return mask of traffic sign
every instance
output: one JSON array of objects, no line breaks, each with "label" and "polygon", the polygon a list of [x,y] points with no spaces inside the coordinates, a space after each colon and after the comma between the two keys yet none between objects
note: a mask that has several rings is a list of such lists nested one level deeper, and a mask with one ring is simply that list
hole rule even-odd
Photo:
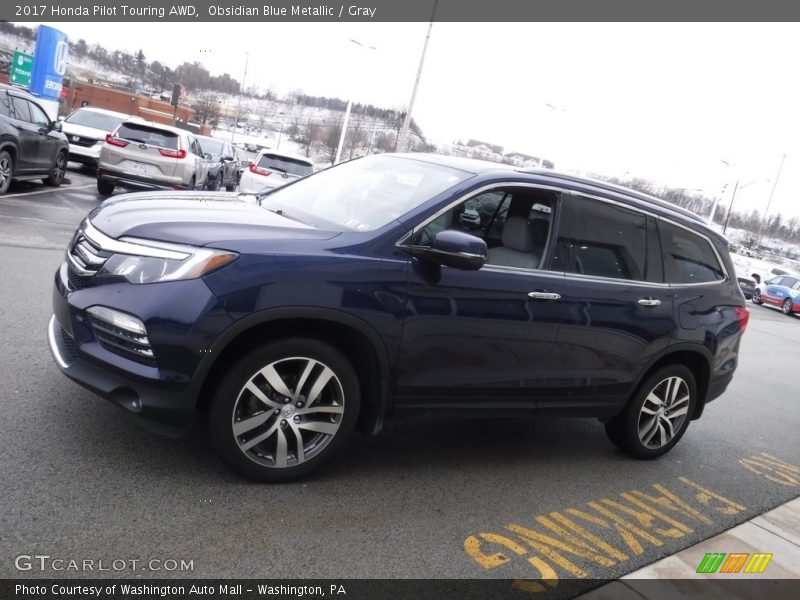
[{"label": "traffic sign", "polygon": [[32,70],[33,56],[29,54],[21,52],[14,52],[10,68],[9,79],[11,84],[19,85],[27,88],[30,84]]}]

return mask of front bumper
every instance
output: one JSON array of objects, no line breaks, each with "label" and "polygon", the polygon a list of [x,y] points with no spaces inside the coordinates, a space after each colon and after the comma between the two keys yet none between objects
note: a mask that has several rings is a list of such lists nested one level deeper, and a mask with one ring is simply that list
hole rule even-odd
[{"label": "front bumper", "polygon": [[97,166],[102,145],[102,142],[95,146],[88,147],[70,143],[69,146],[69,160],[91,166]]},{"label": "front bumper", "polygon": [[[217,337],[232,321],[202,280],[195,280],[143,285],[116,283],[78,288],[69,279],[68,268],[64,263],[56,274],[53,296],[53,313],[48,326],[48,343],[56,364],[67,377],[129,412],[145,426],[161,433],[178,434],[192,422],[203,381],[202,374],[208,370],[203,363],[213,362],[208,351]],[[147,325],[157,362],[155,366],[137,362],[103,345],[96,335],[85,310],[92,306],[107,306],[139,317]]]}]

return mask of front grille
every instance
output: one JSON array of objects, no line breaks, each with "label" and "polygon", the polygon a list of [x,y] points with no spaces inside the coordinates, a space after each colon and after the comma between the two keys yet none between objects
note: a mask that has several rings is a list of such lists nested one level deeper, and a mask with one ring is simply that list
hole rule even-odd
[{"label": "front grille", "polygon": [[73,135],[69,135],[69,140],[70,144],[85,147],[91,147],[95,145],[99,140],[93,138]]},{"label": "front grille", "polygon": [[79,276],[74,270],[71,265],[67,265],[67,275],[70,286],[70,288],[74,290],[78,290],[82,289],[87,286],[88,282],[88,278]]},{"label": "front grille", "polygon": [[76,276],[85,277],[89,277],[95,275],[102,267],[111,255],[111,253],[103,250],[98,244],[85,235],[83,231],[79,230],[68,247],[67,258],[69,264]]},{"label": "front grille", "polygon": [[64,345],[64,348],[68,359],[73,362],[78,359],[78,346],[73,337],[66,332],[62,327],[61,330],[61,334]]},{"label": "front grille", "polygon": [[89,315],[89,320],[93,327],[95,338],[106,350],[148,366],[156,367],[156,361],[147,335],[141,335],[116,327],[108,322]]}]

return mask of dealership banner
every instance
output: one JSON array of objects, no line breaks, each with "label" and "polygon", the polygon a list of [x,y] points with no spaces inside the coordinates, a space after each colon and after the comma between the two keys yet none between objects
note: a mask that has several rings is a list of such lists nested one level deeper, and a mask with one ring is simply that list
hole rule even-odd
[{"label": "dealership banner", "polygon": [[[224,2],[208,0],[191,0],[181,3],[173,1],[155,0],[140,3],[129,0],[68,0],[20,2],[4,0],[0,5],[0,19],[21,22],[97,21],[102,22],[158,21],[177,22],[295,21],[322,22],[412,22],[416,21],[469,22],[571,21],[578,22],[643,21],[760,21],[764,22],[797,20],[800,15],[800,3],[783,0],[762,0],[758,2],[743,0],[672,0],[668,2],[635,0],[455,0],[368,0],[328,2],[317,0],[236,0]],[[533,44],[532,53],[541,53]]]}]

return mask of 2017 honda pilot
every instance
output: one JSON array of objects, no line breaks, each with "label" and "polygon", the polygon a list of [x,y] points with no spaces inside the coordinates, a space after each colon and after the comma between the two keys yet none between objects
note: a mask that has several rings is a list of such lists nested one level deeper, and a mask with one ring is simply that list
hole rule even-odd
[{"label": "2017 honda pilot", "polygon": [[[727,242],[692,213],[630,190],[552,172],[519,170],[491,163],[417,154],[368,157],[336,166],[262,196],[164,192],[126,195],[102,203],[80,225],[55,276],[54,313],[49,325],[49,346],[63,373],[150,424],[168,430],[181,429],[199,412],[222,459],[241,475],[261,481],[302,476],[340,450],[354,429],[375,434],[391,414],[413,409],[593,417],[601,419],[612,442],[637,458],[650,459],[666,453],[731,381],[739,360],[739,344],[749,316],[728,255]],[[458,218],[467,211],[481,215],[479,228]]]}]

